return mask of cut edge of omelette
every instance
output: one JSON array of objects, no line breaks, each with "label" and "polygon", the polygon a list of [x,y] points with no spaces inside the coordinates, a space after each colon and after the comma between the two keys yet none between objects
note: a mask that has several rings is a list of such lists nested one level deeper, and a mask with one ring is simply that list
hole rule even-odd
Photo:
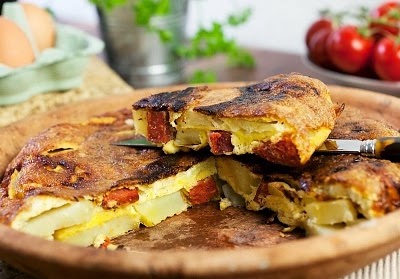
[{"label": "cut edge of omelette", "polygon": [[[369,182],[374,186],[367,190],[356,184],[335,182],[319,183],[307,189],[301,187],[293,180],[282,177],[267,178],[239,160],[229,156],[210,157],[210,158],[175,176],[160,180],[151,185],[140,185],[144,188],[170,189],[164,193],[154,197],[150,192],[142,192],[143,201],[137,201],[113,208],[105,209],[91,198],[74,201],[68,201],[55,197],[41,195],[28,198],[24,207],[12,222],[11,227],[17,230],[51,240],[55,240],[82,246],[95,245],[97,239],[102,236],[112,239],[133,230],[137,230],[142,225],[149,227],[155,226],[167,218],[181,213],[193,205],[208,202],[212,200],[219,201],[221,210],[231,206],[240,206],[252,211],[269,210],[276,212],[277,219],[291,229],[298,228],[304,229],[307,235],[319,235],[331,233],[360,223],[369,219],[380,217],[396,208],[394,204],[400,200],[398,194],[393,199],[393,207],[378,207],[383,199],[389,200],[389,195],[382,196],[385,187],[379,177],[371,177]],[[344,171],[361,172],[362,168],[350,168]],[[355,156],[345,155],[353,160]],[[394,163],[384,161],[389,165]]]},{"label": "cut edge of omelette", "polygon": [[[227,188],[242,199],[242,204],[247,210],[257,211],[267,209],[275,212],[278,220],[292,229],[297,228],[305,229],[307,235],[318,235],[330,233],[346,227],[356,225],[364,221],[382,216],[398,208],[400,203],[400,193],[398,189],[400,182],[400,165],[389,161],[363,157],[359,155],[346,155],[326,156],[322,155],[310,161],[311,165],[299,172],[288,171],[275,166],[266,166],[262,164],[253,164],[248,160],[242,160],[236,157],[218,156],[216,160],[218,175]],[[226,203],[224,199],[220,206],[226,209]]]},{"label": "cut edge of omelette", "polygon": [[[211,157],[193,166],[186,171],[178,173],[177,175],[162,179],[148,185],[126,185],[122,188],[113,189],[101,197],[92,197],[88,196],[77,200],[69,200],[43,194],[24,198],[24,204],[17,213],[9,225],[14,229],[50,240],[56,240],[82,246],[92,246],[97,236],[104,235],[110,239],[124,234],[132,230],[137,230],[141,224],[150,227],[158,224],[167,218],[185,211],[192,205],[209,201],[218,195],[214,177],[216,172],[214,158]],[[197,191],[207,191],[207,195],[202,194],[200,199],[193,195]],[[110,206],[103,204],[107,195],[116,197],[107,200]],[[117,205],[121,199],[122,195],[128,196],[121,205]]]}]

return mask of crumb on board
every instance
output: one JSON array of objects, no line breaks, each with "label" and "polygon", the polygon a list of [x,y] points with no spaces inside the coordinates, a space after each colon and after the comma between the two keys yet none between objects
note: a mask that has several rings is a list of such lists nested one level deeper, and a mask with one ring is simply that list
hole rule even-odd
[{"label": "crumb on board", "polygon": [[285,238],[288,236],[286,235],[282,232],[280,232],[279,235],[280,237]]},{"label": "crumb on board", "polygon": [[297,228],[295,227],[289,227],[291,226],[285,228],[281,231],[284,232],[291,232],[295,229]]},{"label": "crumb on board", "polygon": [[222,198],[220,201],[219,206],[220,204],[220,210],[224,210],[229,207],[232,206],[232,202],[227,198]]},{"label": "crumb on board", "polygon": [[110,239],[104,235],[101,234],[96,237],[94,241],[94,245],[92,245],[96,248],[106,250],[110,250],[114,251],[120,248],[120,246],[118,245],[112,244]]}]

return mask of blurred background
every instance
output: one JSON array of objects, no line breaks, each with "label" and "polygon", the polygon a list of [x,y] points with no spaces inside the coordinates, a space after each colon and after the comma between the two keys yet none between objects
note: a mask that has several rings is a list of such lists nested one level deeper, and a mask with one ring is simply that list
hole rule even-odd
[{"label": "blurred background", "polygon": [[[338,0],[334,1],[324,0],[305,0],[300,3],[295,0],[159,0],[71,0],[67,1],[51,0],[20,0],[19,2],[29,2],[50,10],[57,22],[75,27],[103,40],[106,45],[100,57],[127,82],[137,88],[161,86],[182,83],[203,83],[220,81],[259,80],[271,75],[293,71],[315,76],[325,82],[356,86],[383,91],[388,87],[380,84],[371,88],[371,82],[357,79],[352,76],[339,76],[324,69],[319,69],[306,58],[309,53],[305,43],[306,33],[310,26],[321,17],[320,11],[329,9],[333,12],[358,11],[360,7],[365,7],[369,11],[385,2],[381,0]],[[370,70],[360,75],[370,77]]]},{"label": "blurred background", "polygon": [[[350,10],[360,6],[373,7],[383,2],[379,0],[337,0],[333,1],[327,0],[303,0],[300,5],[299,0],[191,0],[189,3],[186,31],[187,36],[193,36],[198,27],[202,25],[208,26],[213,20],[221,20],[231,13],[247,7],[251,8],[252,14],[247,23],[233,30],[227,30],[227,34],[238,41],[238,43],[246,47],[253,48],[259,48],[286,51],[292,53],[305,53],[304,36],[309,25],[318,18],[318,12],[322,9],[329,8],[333,10]],[[61,21],[75,24],[91,32],[97,32],[98,16],[95,8],[88,0],[70,0],[66,1],[52,0],[30,0],[25,2],[35,3],[42,6],[50,8]]]}]

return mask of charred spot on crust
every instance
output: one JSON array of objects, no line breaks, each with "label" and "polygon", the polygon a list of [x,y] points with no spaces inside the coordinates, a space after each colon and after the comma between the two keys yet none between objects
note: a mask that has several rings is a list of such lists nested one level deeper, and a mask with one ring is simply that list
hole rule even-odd
[{"label": "charred spot on crust", "polygon": [[273,82],[262,82],[260,83],[259,83],[247,86],[241,87],[240,90],[242,92],[256,92],[269,91],[271,88],[273,84]]},{"label": "charred spot on crust", "polygon": [[163,179],[175,175],[180,172],[188,170],[192,166],[205,160],[209,157],[209,154],[201,152],[195,152],[188,154],[173,154],[166,156],[161,157],[139,169],[133,174],[130,177],[118,182],[118,184],[122,183],[127,184],[150,184],[160,179]]},{"label": "charred spot on crust", "polygon": [[144,98],[133,104],[133,108],[136,110],[141,109],[147,109],[159,111],[171,111],[178,112],[183,110],[194,100],[200,96],[198,93],[209,88],[205,86],[200,87],[189,87],[183,90],[179,91],[169,92],[165,92],[157,94]]},{"label": "charred spot on crust", "polygon": [[329,137],[332,138],[338,138],[355,139],[362,140],[373,139],[379,137],[399,136],[399,132],[394,129],[388,125],[373,119],[368,119],[368,116],[363,115],[360,111],[350,107],[347,107],[342,113],[340,117],[338,117],[334,127]]},{"label": "charred spot on crust", "polygon": [[61,181],[60,185],[67,187],[77,189],[81,188],[83,184],[82,183],[84,179],[83,177],[76,177],[76,178],[74,182],[68,181]]},{"label": "charred spot on crust", "polygon": [[261,83],[239,88],[240,95],[237,97],[229,101],[223,102],[213,105],[196,107],[194,110],[202,113],[208,115],[215,115],[220,116],[224,111],[233,110],[238,110],[251,104],[257,103],[270,102],[279,100],[283,99],[287,97],[286,93],[282,91],[271,91],[272,84],[263,82],[265,83]]},{"label": "charred spot on crust", "polygon": [[[23,179],[19,182],[22,184],[32,182],[40,184],[43,188],[52,187],[56,188],[55,184],[67,188],[80,189],[85,187],[85,183],[87,179],[91,177],[91,171],[87,169],[86,170],[81,166],[75,162],[64,159],[60,159],[41,155],[39,155],[32,158],[29,162],[27,167],[33,171],[37,171],[41,177],[37,178],[33,176],[30,178]],[[27,189],[25,190],[28,192],[31,190]],[[38,179],[36,181],[34,179]]]},{"label": "charred spot on crust", "polygon": [[260,83],[244,86],[239,88],[240,95],[231,100],[212,105],[196,107],[194,110],[207,115],[225,116],[228,115],[239,115],[255,104],[257,104],[257,108],[252,108],[251,116],[260,116],[265,115],[266,105],[292,98],[298,99],[308,95],[314,95],[319,96],[320,94],[319,90],[312,84],[300,79],[293,81],[293,75],[278,75],[267,79]]},{"label": "charred spot on crust", "polygon": [[38,155],[38,156],[33,157],[29,163],[29,164],[37,162],[40,165],[45,167],[47,166],[53,169],[54,169],[58,166],[60,166],[67,170],[71,170],[75,169],[76,165],[74,162],[71,162],[64,159],[58,159],[54,157],[50,157],[42,155]]},{"label": "charred spot on crust", "polygon": [[364,129],[358,126],[356,126],[352,128],[351,131],[355,133],[365,132],[369,132],[369,131],[368,129]]},{"label": "charred spot on crust", "polygon": [[363,132],[368,132],[371,130],[369,129],[368,129],[362,126],[358,123],[353,123],[355,124],[350,126],[352,127],[350,127],[352,132],[358,133]]},{"label": "charred spot on crust", "polygon": [[306,165],[303,170],[304,173],[309,173],[311,177],[307,179],[308,181],[305,186],[305,188],[311,187],[313,183],[317,184],[320,183],[324,183],[333,180],[331,180],[333,176],[338,177],[344,172],[354,167],[354,164],[360,162],[364,161],[366,158],[359,155],[319,155],[313,157]]},{"label": "charred spot on crust", "polygon": [[334,167],[331,171],[333,173],[341,172],[346,170],[349,168],[345,166],[336,166],[338,167]]}]

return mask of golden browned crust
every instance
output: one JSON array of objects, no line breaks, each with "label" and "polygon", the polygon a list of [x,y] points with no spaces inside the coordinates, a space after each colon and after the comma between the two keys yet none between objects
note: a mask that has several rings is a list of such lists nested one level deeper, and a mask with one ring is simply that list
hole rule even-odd
[{"label": "golden browned crust", "polygon": [[335,106],[331,103],[329,91],[326,85],[317,79],[312,78],[299,74],[294,73],[287,75],[281,74],[265,79],[263,82],[238,88],[222,89],[218,89],[212,90],[207,87],[200,87],[196,88],[190,87],[181,91],[159,93],[142,99],[132,105],[134,110],[143,109],[161,111],[159,110],[179,112],[191,106],[194,110],[201,113],[218,117],[234,118],[272,117],[284,120],[301,130],[303,126],[314,128],[324,127],[333,128],[335,117],[336,119]]},{"label": "golden browned crust", "polygon": [[[210,155],[202,153],[190,153],[168,156],[164,155],[161,150],[153,149],[138,149],[113,145],[111,143],[134,137],[132,127],[125,124],[125,120],[131,118],[131,111],[125,110],[114,113],[110,113],[100,117],[91,119],[88,123],[80,124],[62,124],[54,126],[37,136],[31,139],[7,168],[1,183],[1,193],[0,218],[10,220],[11,217],[23,203],[24,199],[30,196],[44,194],[60,197],[69,200],[74,200],[85,196],[96,197],[115,187],[149,184],[157,180],[171,176],[188,169],[195,164],[206,159]],[[9,187],[13,187],[15,194],[13,199],[7,196]],[[14,172],[20,173],[15,180],[11,179]],[[10,181],[14,181],[14,185],[10,185]]]},{"label": "golden browned crust", "polygon": [[327,127],[333,127],[336,114],[330,99],[329,91],[326,85],[319,80],[302,75],[293,73],[288,75],[278,75],[265,79],[263,82],[239,88],[240,95],[216,104],[205,106],[200,105],[194,110],[209,115],[214,115],[218,117],[234,118],[251,117],[272,117],[284,120],[294,126],[299,128],[305,125],[312,128]]},{"label": "golden browned crust", "polygon": [[373,119],[369,119],[365,116],[356,108],[348,107],[342,112],[341,116],[336,119],[336,124],[329,137],[335,139],[345,138],[362,140],[373,139],[380,137],[400,136],[400,133],[393,128],[386,124]]}]

